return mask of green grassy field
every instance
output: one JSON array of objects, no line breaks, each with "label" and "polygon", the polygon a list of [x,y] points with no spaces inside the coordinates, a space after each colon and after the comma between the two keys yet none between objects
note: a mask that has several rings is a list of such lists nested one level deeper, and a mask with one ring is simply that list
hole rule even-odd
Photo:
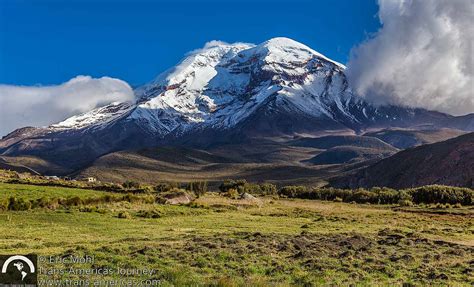
[{"label": "green grassy field", "polygon": [[8,184],[0,182],[0,200],[5,200],[12,196],[19,198],[25,198],[23,199],[33,200],[45,197],[51,198],[56,197],[68,198],[77,197],[81,198],[98,197],[104,195],[104,192],[84,189],[70,188],[48,186],[34,187],[30,185],[22,184]]},{"label": "green grassy field", "polygon": [[[404,284],[421,285],[472,286],[474,255],[474,216],[472,208],[466,207],[445,209],[442,214],[437,210],[419,206],[407,207],[354,204],[308,200],[262,198],[258,201],[234,200],[209,193],[187,206],[174,206],[134,201],[120,201],[93,205],[50,208],[37,208],[26,211],[0,211],[0,254],[34,253],[45,256],[90,255],[95,257],[94,263],[79,264],[63,263],[59,264],[39,263],[44,268],[72,267],[81,268],[140,268],[144,267],[156,269],[156,274],[136,276],[132,278],[153,279],[165,286],[296,286],[400,285]],[[110,194],[105,192],[54,187],[0,184],[0,200],[13,196],[29,200],[44,197],[64,197],[75,196],[86,198]],[[119,275],[81,275],[41,274],[39,279],[114,279]]]}]

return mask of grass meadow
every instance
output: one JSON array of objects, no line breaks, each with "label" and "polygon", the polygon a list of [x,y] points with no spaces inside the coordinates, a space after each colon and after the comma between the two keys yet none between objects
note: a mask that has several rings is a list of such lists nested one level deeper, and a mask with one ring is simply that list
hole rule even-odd
[{"label": "grass meadow", "polygon": [[[72,254],[92,256],[96,259],[90,264],[59,263],[60,268],[80,267],[97,268],[153,268],[157,272],[152,275],[134,275],[139,278],[156,280],[163,286],[382,286],[388,285],[421,286],[429,285],[452,286],[472,286],[474,257],[474,213],[472,207],[454,207],[439,209],[426,205],[403,207],[396,205],[376,205],[270,197],[262,197],[257,200],[230,199],[210,191],[188,205],[177,206],[158,204],[149,200],[149,195],[134,195],[134,199],[120,197],[116,200],[90,200],[90,198],[117,197],[108,192],[67,188],[0,183],[0,201],[7,205],[10,197],[27,201],[32,200],[61,198],[60,202],[75,197],[82,199],[77,205],[73,200],[70,205],[45,205],[21,211],[0,210],[0,254],[24,254],[33,253],[45,256],[65,257]],[[118,275],[91,275],[78,274],[67,277],[79,280],[87,278],[115,279]],[[65,279],[63,274],[40,274],[40,279]],[[59,267],[56,264],[41,262],[40,267],[46,268]]]}]

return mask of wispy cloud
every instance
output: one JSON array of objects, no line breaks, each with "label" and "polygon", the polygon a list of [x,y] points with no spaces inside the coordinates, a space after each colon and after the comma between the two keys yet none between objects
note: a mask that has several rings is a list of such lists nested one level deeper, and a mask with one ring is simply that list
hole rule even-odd
[{"label": "wispy cloud", "polygon": [[379,0],[379,17],[383,26],[372,38],[353,49],[348,66],[348,75],[353,88],[361,95],[374,102],[381,104],[400,104],[437,110],[455,114],[474,113],[474,66],[473,59],[474,27],[473,23],[474,11],[474,0]]},{"label": "wispy cloud", "polygon": [[88,111],[94,108],[118,101],[130,101],[134,99],[133,91],[129,85],[122,80],[106,77],[95,79],[88,76],[78,76],[62,84],[53,86],[26,86],[0,85],[0,135],[4,135],[17,128],[28,126],[45,126],[62,120],[76,114]]}]

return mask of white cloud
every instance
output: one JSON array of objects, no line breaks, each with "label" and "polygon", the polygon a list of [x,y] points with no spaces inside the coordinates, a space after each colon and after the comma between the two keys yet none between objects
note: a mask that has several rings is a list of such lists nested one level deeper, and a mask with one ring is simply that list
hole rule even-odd
[{"label": "white cloud", "polygon": [[216,40],[212,40],[207,42],[206,42],[203,48],[199,48],[186,53],[186,56],[190,56],[198,54],[215,47],[224,46],[238,46],[240,45],[252,47],[256,45],[255,44],[242,42],[229,43],[224,41]]},{"label": "white cloud", "polygon": [[0,85],[0,135],[4,135],[18,128],[26,126],[45,126],[62,120],[76,114],[85,112],[97,107],[118,101],[130,101],[134,99],[133,91],[129,85],[122,80],[106,77],[95,79],[88,76],[78,76],[62,84],[53,86],[26,86]]},{"label": "white cloud", "polygon": [[474,47],[474,0],[379,0],[379,17],[383,27],[370,39],[353,49],[347,70],[352,87],[362,96],[378,104],[400,104],[437,110],[455,114],[474,113]]}]

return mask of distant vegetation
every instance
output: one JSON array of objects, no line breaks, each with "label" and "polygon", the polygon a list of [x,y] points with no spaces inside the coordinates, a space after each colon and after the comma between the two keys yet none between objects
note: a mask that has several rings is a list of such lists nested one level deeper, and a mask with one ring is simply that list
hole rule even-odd
[{"label": "distant vegetation", "polygon": [[353,190],[348,189],[326,188],[309,188],[302,186],[286,186],[280,189],[279,195],[291,198],[312,199],[362,203],[381,204],[399,204],[404,205],[437,203],[470,205],[474,205],[474,192],[472,189],[437,185],[432,185],[415,188],[398,190],[387,188],[382,188],[376,187],[368,189],[361,188]]},{"label": "distant vegetation", "polygon": [[236,191],[240,194],[245,193],[251,193],[257,195],[277,195],[277,188],[275,185],[267,183],[259,184],[251,184],[244,180],[225,180],[219,187],[220,192],[225,193]]},{"label": "distant vegetation", "polygon": [[[383,187],[376,187],[368,189],[361,188],[355,189],[341,189],[329,187],[284,186],[279,188],[275,184],[265,183],[250,183],[245,180],[233,180],[229,179],[222,182],[219,186],[219,192],[228,197],[237,199],[244,193],[260,196],[270,196],[343,202],[352,203],[387,204],[407,206],[418,204],[447,204],[474,205],[474,190],[467,188],[433,185],[399,190]],[[196,181],[184,183],[170,182],[164,182],[151,186],[128,180],[121,184],[96,182],[92,183],[81,181],[75,181],[59,179],[50,179],[39,176],[21,177],[15,172],[3,171],[0,175],[0,181],[7,183],[87,189],[91,190],[112,192],[111,195],[100,195],[104,198],[83,199],[71,199],[59,197],[48,200],[44,199],[28,202],[23,202],[14,198],[10,198],[8,203],[0,203],[0,209],[17,210],[48,206],[65,206],[86,204],[93,202],[129,201],[134,200],[132,195],[150,195],[152,199],[145,199],[157,202],[166,202],[165,198],[169,198],[170,194],[182,195],[191,194],[197,198],[209,191],[207,181]],[[121,193],[126,195],[119,196],[113,193]]]},{"label": "distant vegetation", "polygon": [[291,198],[309,199],[335,201],[378,204],[398,204],[403,205],[439,203],[446,204],[474,205],[474,193],[473,189],[437,185],[425,186],[416,188],[397,190],[389,188],[384,188],[376,187],[368,189],[359,188],[354,190],[349,189],[325,188],[312,188],[304,186],[285,186],[278,189],[275,185],[266,183],[262,184],[251,184],[244,180],[227,180],[222,183],[219,188],[220,192],[227,194],[235,194],[250,193],[254,195],[277,195],[282,197]]}]

